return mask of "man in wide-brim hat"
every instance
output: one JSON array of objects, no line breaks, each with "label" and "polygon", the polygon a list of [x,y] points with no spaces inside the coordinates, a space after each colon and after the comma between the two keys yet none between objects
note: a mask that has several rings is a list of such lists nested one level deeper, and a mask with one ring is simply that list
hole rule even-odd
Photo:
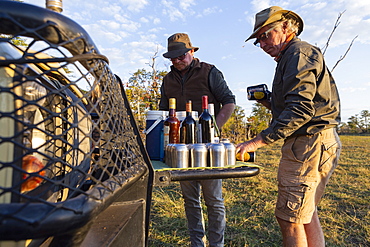
[{"label": "man in wide-brim hat", "polygon": [[303,21],[300,16],[292,11],[287,10],[283,9],[280,7],[276,6],[272,6],[272,7],[265,9],[260,12],[256,14],[255,23],[253,32],[250,36],[246,41],[247,41],[253,38],[256,38],[256,35],[260,29],[275,22],[283,20],[288,18],[293,19],[297,21],[298,31],[296,34],[297,36],[302,32],[303,28]]},{"label": "man in wide-brim hat", "polygon": [[303,19],[293,11],[285,10],[275,5],[256,14],[256,18],[253,32],[246,41],[255,38],[254,44],[274,58],[277,63],[272,88],[271,100],[258,101],[272,111],[272,120],[268,128],[264,130],[251,140],[237,145],[237,150],[242,158],[245,152],[250,152],[283,138],[282,154],[278,170],[278,196],[275,211],[275,215],[280,226],[283,237],[283,246],[306,246],[325,247],[325,241],[318,215],[317,206],[323,194],[330,177],[337,165],[341,148],[341,144],[335,129],[340,122],[340,102],[337,88],[334,79],[325,64],[324,58],[319,48],[301,40],[297,37],[303,30]]},{"label": "man in wide-brim hat", "polygon": [[[175,33],[168,38],[167,52],[163,54],[164,57],[169,58],[172,64],[170,72],[164,77],[161,89],[161,98],[159,108],[161,110],[169,110],[169,98],[176,98],[176,111],[186,111],[186,101],[191,100],[194,111],[198,112],[199,117],[203,111],[202,108],[202,95],[208,95],[208,102],[214,104],[216,123],[219,129],[224,125],[231,115],[235,107],[235,98],[228,86],[221,71],[217,69],[214,65],[201,61],[193,55],[198,49],[198,47],[193,46],[187,33]],[[200,198],[201,192],[207,207],[208,217],[208,240],[209,246],[224,246],[224,235],[226,224],[226,215],[224,203],[222,195],[222,179],[208,179],[204,180],[181,181],[180,184],[182,192],[190,237],[191,246],[202,247],[206,246],[205,229],[203,222],[202,208]],[[193,166],[207,166],[207,164],[193,164]]]}]

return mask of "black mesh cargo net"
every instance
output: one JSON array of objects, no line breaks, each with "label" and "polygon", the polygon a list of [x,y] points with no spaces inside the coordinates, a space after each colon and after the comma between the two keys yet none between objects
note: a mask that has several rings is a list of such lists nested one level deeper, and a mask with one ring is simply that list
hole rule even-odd
[{"label": "black mesh cargo net", "polygon": [[121,83],[118,77],[113,74],[109,67],[107,58],[101,55],[85,31],[70,19],[45,9],[19,3],[0,1],[0,8],[0,239],[31,238],[52,235],[59,231],[68,230],[82,226],[117,197],[123,189],[142,177],[149,170],[142,153],[142,144]]}]

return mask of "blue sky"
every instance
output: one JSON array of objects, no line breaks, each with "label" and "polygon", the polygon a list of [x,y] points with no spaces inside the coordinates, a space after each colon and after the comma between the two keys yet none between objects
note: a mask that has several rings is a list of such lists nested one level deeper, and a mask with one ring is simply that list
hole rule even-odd
[{"label": "blue sky", "polygon": [[[193,45],[201,48],[194,55],[201,60],[216,65],[223,73],[231,89],[236,96],[237,104],[245,109],[246,114],[249,115],[254,102],[248,101],[246,97],[246,88],[251,85],[266,83],[270,89],[276,62],[260,49],[254,46],[251,41],[244,43],[245,39],[251,34],[253,28],[255,13],[270,6],[276,5],[294,11],[303,18],[305,26],[300,38],[322,48],[326,42],[340,13],[344,11],[340,24],[333,36],[328,49],[325,54],[327,66],[331,69],[341,56],[343,56],[354,37],[359,35],[348,54],[333,72],[340,93],[342,108],[342,121],[347,122],[349,117],[359,113],[363,110],[370,110],[370,38],[370,1],[360,0],[329,0],[325,1],[311,0],[291,0],[279,1],[257,0],[250,1],[236,0],[119,0],[113,1],[105,0],[63,0],[63,14],[80,24],[90,35],[102,54],[109,58],[111,70],[125,81],[138,69],[150,70],[148,63],[157,50],[159,56],[155,62],[157,70],[169,70],[170,62],[161,55],[166,52],[167,38],[175,32],[184,32],[189,34]],[[46,0],[25,0],[24,2],[44,7]]]}]

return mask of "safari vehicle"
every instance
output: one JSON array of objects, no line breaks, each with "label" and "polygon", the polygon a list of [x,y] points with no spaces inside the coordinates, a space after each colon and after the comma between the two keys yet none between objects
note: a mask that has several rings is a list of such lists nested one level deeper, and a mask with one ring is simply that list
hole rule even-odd
[{"label": "safari vehicle", "polygon": [[[90,223],[104,211],[106,217],[111,211],[119,210],[113,222],[119,222],[121,233],[128,229],[136,234],[125,233],[125,245],[144,246],[147,240],[153,171],[137,129],[119,78],[112,73],[108,65],[108,59],[100,54],[90,37],[79,25],[62,15],[44,8],[13,1],[0,1],[0,215],[0,246],[17,243],[18,246],[39,246],[43,243],[52,246],[103,246],[117,239],[100,238],[92,245],[88,242],[83,242],[88,230],[93,228]],[[107,223],[104,229],[111,231]]]},{"label": "safari vehicle", "polygon": [[152,187],[166,185],[173,181],[199,179],[254,176],[259,172],[258,168],[242,167],[198,170],[154,169],[141,139],[121,81],[110,69],[108,58],[100,54],[87,32],[71,19],[48,9],[14,1],[0,0],[0,246],[147,246]]}]

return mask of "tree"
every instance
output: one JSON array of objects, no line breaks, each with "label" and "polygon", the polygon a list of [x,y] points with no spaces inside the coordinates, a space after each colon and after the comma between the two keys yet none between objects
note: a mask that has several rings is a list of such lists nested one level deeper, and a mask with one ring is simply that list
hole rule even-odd
[{"label": "tree", "polygon": [[366,110],[362,110],[361,112],[361,116],[364,129],[367,134],[370,130],[370,111]]},{"label": "tree", "polygon": [[[345,11],[339,13],[338,17],[330,34],[328,38],[326,43],[322,49],[323,51],[323,55],[325,55],[326,51],[329,46],[330,41],[333,35],[337,28],[340,24],[340,20]],[[344,55],[339,58],[336,63],[331,70],[332,73],[334,70],[343,59],[344,61],[344,59],[350,50],[355,40],[358,36],[357,34],[352,40]]]},{"label": "tree", "polygon": [[252,107],[252,111],[251,116],[247,118],[247,121],[250,126],[251,137],[257,136],[256,135],[268,127],[270,122],[271,122],[272,116],[269,110],[261,104],[259,103],[255,103],[253,109]]},{"label": "tree", "polygon": [[239,143],[244,141],[249,138],[249,128],[245,120],[246,115],[245,117],[244,109],[241,107],[237,105],[228,121],[226,122],[222,129],[222,137],[224,138],[228,138],[231,142],[235,143]]},{"label": "tree", "polygon": [[[348,123],[347,122],[348,129],[350,133],[369,133],[370,131],[370,111],[368,110],[363,110],[360,112],[360,116],[359,114],[355,114],[355,115],[350,117]],[[345,125],[341,127],[346,127]]]},{"label": "tree", "polygon": [[139,129],[145,129],[145,113],[149,110],[158,110],[159,101],[160,97],[160,90],[161,82],[163,78],[167,73],[166,71],[161,71],[153,73],[149,72],[144,69],[140,69],[135,72],[125,85],[127,97],[138,124]]},{"label": "tree", "polygon": [[159,103],[161,95],[160,94],[160,89],[164,76],[169,72],[165,71],[157,71],[155,64],[158,52],[158,47],[157,50],[151,58],[148,64],[152,70],[151,72],[141,69],[132,74],[125,86],[125,90],[131,107],[139,128],[139,129],[143,130],[145,127],[145,113],[149,110],[158,110]]}]

